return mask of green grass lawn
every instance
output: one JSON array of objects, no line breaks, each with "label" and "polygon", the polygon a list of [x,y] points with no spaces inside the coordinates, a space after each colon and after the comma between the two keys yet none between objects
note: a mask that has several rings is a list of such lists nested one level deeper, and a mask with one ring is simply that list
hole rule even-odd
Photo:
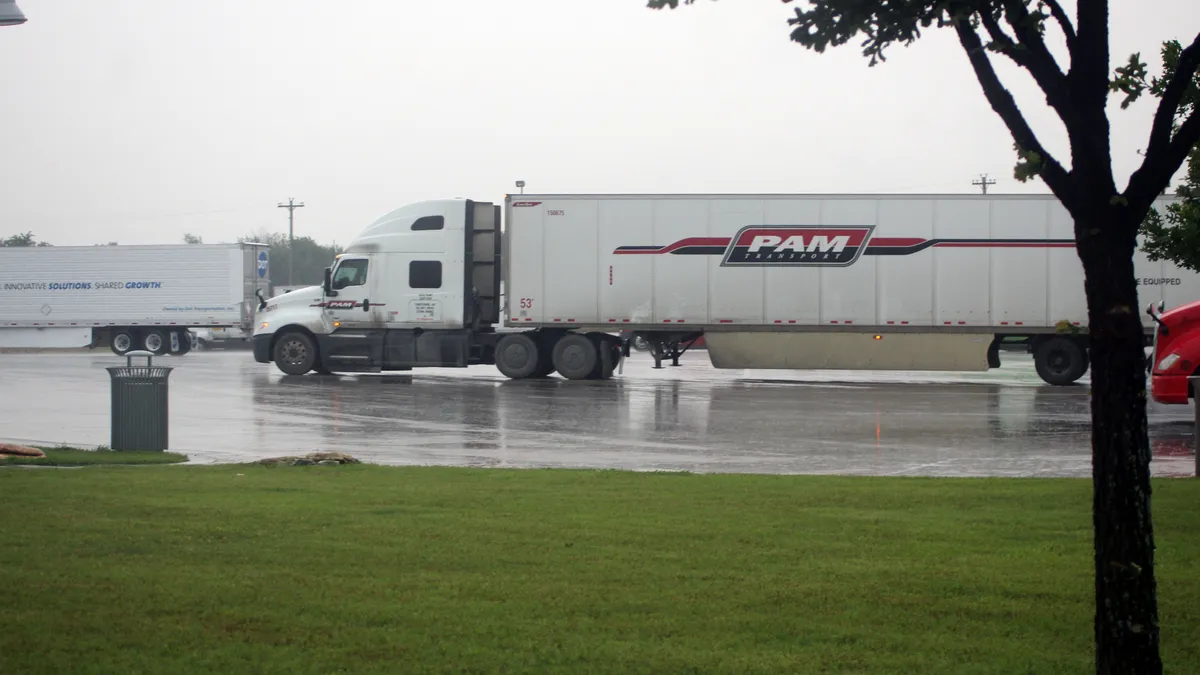
[{"label": "green grass lawn", "polygon": [[5,465],[64,466],[129,465],[178,463],[187,461],[187,456],[179,453],[160,451],[116,451],[106,448],[86,449],[67,447],[39,447],[47,457],[41,458],[11,457],[0,461],[0,468]]},{"label": "green grass lawn", "polygon": [[[842,478],[409,468],[362,466],[269,468],[257,466],[97,467],[74,471],[0,470],[4,515],[0,553],[0,673],[522,673],[1092,673],[1090,480]],[[1167,673],[1200,673],[1200,482],[1186,479],[1154,482],[1160,608]]]}]

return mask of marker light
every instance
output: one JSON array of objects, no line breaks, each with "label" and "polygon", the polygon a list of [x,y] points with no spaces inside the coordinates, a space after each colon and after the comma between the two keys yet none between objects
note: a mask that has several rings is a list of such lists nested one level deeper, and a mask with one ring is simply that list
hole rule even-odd
[{"label": "marker light", "polygon": [[262,322],[259,327],[259,330],[263,330],[267,328],[269,324],[268,322]]},{"label": "marker light", "polygon": [[875,335],[874,338],[876,340],[881,340],[883,336],[879,335]]}]

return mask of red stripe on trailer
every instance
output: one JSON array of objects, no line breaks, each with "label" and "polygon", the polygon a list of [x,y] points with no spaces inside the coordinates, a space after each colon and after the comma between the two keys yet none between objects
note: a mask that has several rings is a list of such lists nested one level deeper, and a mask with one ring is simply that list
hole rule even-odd
[{"label": "red stripe on trailer", "polygon": [[734,321],[727,319],[721,319],[720,318],[719,323],[731,323]]},{"label": "red stripe on trailer", "polygon": [[958,325],[964,325],[967,323],[964,321],[960,321],[959,320]]},{"label": "red stripe on trailer", "polygon": [[789,320],[788,323],[790,324],[794,324],[798,322],[795,320]]},{"label": "red stripe on trailer", "polygon": [[572,323],[576,321],[574,318],[569,318],[565,321],[569,322],[573,322]]},{"label": "red stripe on trailer", "polygon": [[1075,243],[1045,242],[1024,242],[983,241],[979,242],[935,242],[934,247],[965,248],[1073,248]]},{"label": "red stripe on trailer", "polygon": [[1016,324],[1014,325],[1023,325],[1023,322],[1019,321],[1014,323]]},{"label": "red stripe on trailer", "polygon": [[677,318],[676,323],[683,323],[686,321],[683,319],[678,319]]},{"label": "red stripe on trailer", "polygon": [[783,323],[782,320],[775,320],[774,323],[779,324]]}]

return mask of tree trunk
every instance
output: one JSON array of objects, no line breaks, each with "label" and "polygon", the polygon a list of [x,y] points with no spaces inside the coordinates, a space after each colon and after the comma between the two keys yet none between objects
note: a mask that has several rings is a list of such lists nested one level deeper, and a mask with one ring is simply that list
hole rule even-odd
[{"label": "tree trunk", "polygon": [[1089,213],[1076,215],[1080,256],[1085,270],[1090,335],[1094,543],[1096,613],[1095,618],[1096,664],[1099,675],[1161,673],[1151,510],[1150,455],[1147,425],[1144,339],[1133,262],[1137,224],[1122,207],[1105,204]]}]

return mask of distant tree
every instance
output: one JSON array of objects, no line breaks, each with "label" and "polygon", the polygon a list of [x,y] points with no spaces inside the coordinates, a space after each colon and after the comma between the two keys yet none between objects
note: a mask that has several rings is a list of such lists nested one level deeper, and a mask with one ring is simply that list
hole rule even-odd
[{"label": "distant tree", "polygon": [[[1008,128],[1018,157],[1013,176],[1022,182],[1038,177],[1049,187],[1073,218],[1076,249],[1084,270],[1090,344],[1092,441],[1096,667],[1099,673],[1160,673],[1162,669],[1155,576],[1147,420],[1144,336],[1133,258],[1142,224],[1154,203],[1200,139],[1200,114],[1195,105],[1195,80],[1200,61],[1200,34],[1185,48],[1169,41],[1163,44],[1163,76],[1147,83],[1146,65],[1136,53],[1110,76],[1109,0],[1077,0],[1074,23],[1059,0],[808,0],[789,20],[792,40],[819,53],[863,35],[860,45],[871,66],[884,61],[883,50],[897,43],[911,45],[930,25],[953,29],[989,104]],[[1118,190],[1114,176],[1107,105],[1112,92],[1125,94],[1124,108],[1148,91],[1159,99],[1143,160],[1124,190]],[[994,68],[993,55],[1004,57],[1031,76],[1066,130],[1071,153],[1069,170],[1045,148]],[[1069,55],[1066,73],[1046,42],[1046,28],[1056,25]],[[677,7],[695,0],[648,0],[649,8]]]},{"label": "distant tree", "polygon": [[0,246],[7,247],[47,247],[52,245],[50,243],[37,241],[32,232],[27,232],[10,236],[0,241]]},{"label": "distant tree", "polygon": [[287,277],[288,273],[288,262],[292,252],[288,245],[288,237],[286,233],[278,233],[259,231],[238,239],[239,242],[253,242],[269,244],[269,277],[271,285],[315,285],[322,282],[324,268],[332,264],[336,255],[342,252],[343,248],[337,244],[321,245],[310,237],[294,237],[295,255],[293,273],[293,281],[289,284]]},{"label": "distant tree", "polygon": [[1186,181],[1176,189],[1175,196],[1180,200],[1165,207],[1165,216],[1152,207],[1141,227],[1145,237],[1143,249],[1152,261],[1167,260],[1182,268],[1200,272],[1200,144],[1192,150],[1189,157]]},{"label": "distant tree", "polygon": [[185,244],[202,244],[203,242],[202,237],[189,233],[185,233],[183,237]]}]

